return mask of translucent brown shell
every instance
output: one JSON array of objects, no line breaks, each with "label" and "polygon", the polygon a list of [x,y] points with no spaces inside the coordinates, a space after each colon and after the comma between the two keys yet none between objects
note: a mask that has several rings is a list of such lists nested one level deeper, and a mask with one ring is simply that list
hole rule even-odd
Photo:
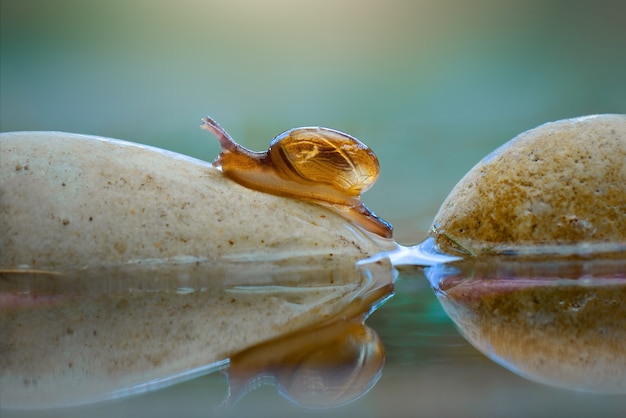
[{"label": "translucent brown shell", "polygon": [[344,133],[327,128],[315,127],[296,128],[277,136],[271,143],[267,152],[253,152],[235,142],[219,124],[209,117],[204,117],[202,128],[213,133],[219,141],[222,149],[213,165],[221,169],[226,176],[245,187],[267,193],[313,202],[327,207],[365,229],[386,238],[392,238],[392,226],[377,216],[361,202],[361,193],[369,189],[377,179],[379,171],[379,163],[377,157],[367,146],[357,139]]},{"label": "translucent brown shell", "polygon": [[290,175],[296,174],[304,180],[317,182],[332,185],[349,196],[357,196],[371,187],[375,182],[379,173],[379,163],[375,154],[363,143],[357,139],[346,134],[329,129],[328,128],[299,128],[288,131],[275,138],[271,143],[268,152],[272,157],[273,162],[277,164],[274,154],[278,152]]}]

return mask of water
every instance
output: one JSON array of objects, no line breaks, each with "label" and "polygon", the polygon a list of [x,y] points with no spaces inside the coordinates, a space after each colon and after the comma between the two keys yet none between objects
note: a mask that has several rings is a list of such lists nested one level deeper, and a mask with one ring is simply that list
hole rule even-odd
[{"label": "water", "polygon": [[[402,267],[390,300],[391,267],[377,264],[371,266],[369,292],[362,293],[336,315],[341,320],[305,326],[304,331],[289,334],[231,357],[229,361],[211,367],[163,386],[158,380],[127,393],[119,387],[121,398],[71,407],[24,411],[2,410],[3,417],[106,416],[171,416],[184,411],[184,416],[379,416],[383,415],[408,416],[458,415],[469,416],[587,416],[591,413],[619,417],[625,411],[624,386],[626,371],[626,351],[623,346],[626,317],[622,303],[626,289],[623,257],[612,260],[590,260],[559,262],[508,260],[504,262],[466,263],[426,268]],[[201,294],[168,279],[163,272],[152,295],[163,295],[164,286],[172,286],[171,297],[186,298]],[[134,307],[123,314],[142,327],[141,311]],[[113,354],[119,362],[125,355],[121,344]],[[378,306],[382,300],[387,302],[370,314],[368,306]],[[95,381],[83,380],[83,385],[92,385],[100,379],[95,375]],[[121,281],[126,288],[132,281],[127,277]],[[106,291],[113,291],[110,278]],[[77,324],[72,333],[82,332]],[[61,280],[55,290],[63,289]],[[364,326],[361,319],[369,314]],[[5,274],[5,288],[10,280]],[[55,315],[48,305],[48,315]]]},{"label": "water", "polygon": [[[363,197],[366,205],[395,226],[395,237],[403,245],[422,241],[438,208],[451,188],[479,159],[520,132],[551,120],[596,113],[625,113],[626,85],[623,80],[626,57],[621,51],[625,41],[624,4],[602,5],[577,0],[565,8],[557,2],[529,1],[516,4],[489,1],[459,2],[453,6],[439,1],[398,2],[370,0],[365,7],[361,2],[272,2],[271,7],[262,2],[105,2],[97,5],[80,1],[40,2],[1,2],[0,130],[56,130],[106,136],[149,144],[212,161],[220,150],[218,144],[197,127],[205,112],[216,118],[242,145],[263,151],[274,135],[297,126],[321,125],[345,131],[367,143],[379,156],[382,172],[377,184]],[[215,416],[220,412],[234,416],[551,416],[625,416],[626,404],[622,395],[601,395],[556,389],[525,379],[490,360],[463,338],[441,305],[422,269],[404,269],[396,282],[395,295],[369,317],[365,323],[378,334],[386,354],[382,376],[366,395],[343,407],[321,411],[298,408],[271,385],[263,385],[244,396],[228,410],[219,409],[229,393],[226,378],[219,371],[143,395],[69,409],[23,412],[2,410],[1,417]],[[202,286],[180,283],[172,289],[171,296],[200,297]],[[582,310],[584,297],[580,303],[567,305],[571,311]]]}]

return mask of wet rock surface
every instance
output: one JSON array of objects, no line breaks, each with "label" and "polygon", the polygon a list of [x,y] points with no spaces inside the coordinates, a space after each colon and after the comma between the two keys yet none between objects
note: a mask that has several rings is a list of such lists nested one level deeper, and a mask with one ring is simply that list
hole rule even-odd
[{"label": "wet rock surface", "polygon": [[498,253],[514,251],[516,247],[543,245],[568,245],[582,243],[626,243],[626,115],[596,115],[547,123],[519,135],[483,159],[457,184],[444,202],[435,218],[432,229],[440,247],[444,252],[472,254]]}]

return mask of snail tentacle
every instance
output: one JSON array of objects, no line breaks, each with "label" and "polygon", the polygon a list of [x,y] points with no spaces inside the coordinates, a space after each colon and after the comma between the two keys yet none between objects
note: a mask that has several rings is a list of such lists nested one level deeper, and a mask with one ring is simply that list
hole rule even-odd
[{"label": "snail tentacle", "polygon": [[228,134],[226,130],[219,125],[215,120],[208,116],[204,116],[202,120],[201,128],[213,134],[218,140],[222,149],[218,157],[214,162],[213,165],[218,168],[224,168],[224,160],[227,155],[230,155],[234,161],[243,166],[254,166],[266,156],[266,153],[262,152],[254,152],[240,145]]},{"label": "snail tentacle", "polygon": [[202,120],[201,128],[210,132],[217,138],[223,150],[228,150],[233,151],[237,150],[241,148],[227,132],[214,120],[208,116],[204,116]]},{"label": "snail tentacle", "polygon": [[303,198],[303,200],[308,201],[327,207],[355,224],[368,231],[384,238],[393,238],[393,225],[379,217],[370,209],[358,199],[356,203],[351,205],[339,204],[335,204],[319,200],[309,199]]},{"label": "snail tentacle", "polygon": [[382,237],[387,238],[393,238],[393,226],[383,219],[379,217],[365,205],[361,203],[361,205],[351,208],[351,211],[354,211],[356,216],[354,220],[365,229]]}]

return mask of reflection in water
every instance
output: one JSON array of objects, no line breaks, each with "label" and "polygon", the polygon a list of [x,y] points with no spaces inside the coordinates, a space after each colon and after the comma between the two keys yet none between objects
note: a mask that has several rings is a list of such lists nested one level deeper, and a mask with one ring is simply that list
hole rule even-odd
[{"label": "reflection in water", "polygon": [[[394,273],[389,262],[382,261],[358,267],[338,259],[333,266],[323,265],[320,269],[275,263],[215,267],[199,263],[184,264],[134,265],[86,270],[61,274],[33,271],[20,273],[5,271],[0,273],[0,397],[4,408],[42,408],[81,404],[145,392],[226,367],[231,360],[230,378],[231,390],[226,403],[232,403],[263,377],[271,376],[289,398],[303,405],[324,406],[344,403],[359,396],[375,383],[384,362],[384,352],[377,335],[363,325],[364,318],[392,293]],[[343,389],[333,400],[327,394]]]},{"label": "reflection in water", "polygon": [[504,258],[429,267],[426,273],[443,307],[467,339],[487,356],[511,370],[529,379],[562,388],[608,393],[626,393],[626,286],[626,259],[623,253],[614,258],[549,261]]},{"label": "reflection in water", "polygon": [[242,396],[263,384],[276,385],[283,396],[301,406],[317,408],[335,407],[354,401],[369,391],[376,383],[381,375],[385,360],[384,348],[380,339],[374,331],[363,324],[361,316],[348,321],[341,319],[332,323],[299,332],[250,349],[231,357],[231,364],[226,372],[229,378],[229,395],[225,404],[230,406]]}]

